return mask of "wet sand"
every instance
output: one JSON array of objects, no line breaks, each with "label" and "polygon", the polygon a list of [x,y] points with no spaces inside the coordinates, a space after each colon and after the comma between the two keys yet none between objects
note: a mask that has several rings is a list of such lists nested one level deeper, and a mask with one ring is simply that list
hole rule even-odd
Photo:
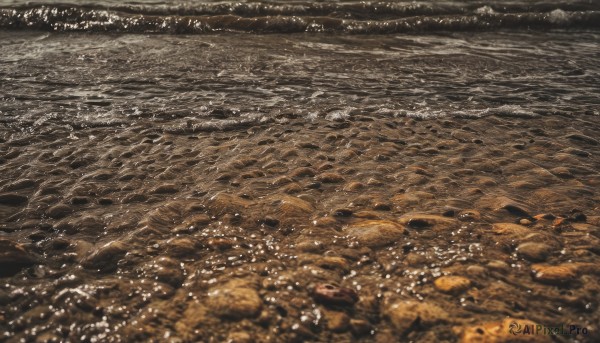
[{"label": "wet sand", "polygon": [[[0,272],[0,340],[47,342],[153,341],[192,342],[410,341],[431,342],[599,341],[600,213],[600,119],[597,115],[491,116],[476,119],[442,118],[424,120],[402,117],[392,118],[364,109],[345,119],[302,118],[283,112],[271,123],[209,131],[190,123],[163,130],[149,121],[126,127],[66,128],[52,125],[32,133],[16,133],[5,127],[0,133]],[[549,327],[576,325],[589,331],[585,336],[512,335],[509,329],[514,320],[520,326],[539,324]]]}]

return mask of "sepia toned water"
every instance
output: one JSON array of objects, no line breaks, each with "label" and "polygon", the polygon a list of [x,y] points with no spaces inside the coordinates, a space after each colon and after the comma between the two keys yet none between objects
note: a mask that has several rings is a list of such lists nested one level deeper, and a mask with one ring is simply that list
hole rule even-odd
[{"label": "sepia toned water", "polygon": [[44,2],[0,1],[0,342],[349,342],[595,342],[600,340],[600,194],[600,5],[593,1],[409,2],[304,1],[226,2]]}]

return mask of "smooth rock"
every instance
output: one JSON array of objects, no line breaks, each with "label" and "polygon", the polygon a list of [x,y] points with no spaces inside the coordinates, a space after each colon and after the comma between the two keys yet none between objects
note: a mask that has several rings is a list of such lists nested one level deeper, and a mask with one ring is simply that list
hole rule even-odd
[{"label": "smooth rock", "polygon": [[63,204],[59,204],[49,208],[46,212],[46,214],[50,217],[54,219],[59,219],[64,217],[71,213],[73,210],[70,206]]},{"label": "smooth rock", "polygon": [[419,191],[415,191],[413,192],[401,194],[394,196],[391,200],[394,205],[401,209],[414,206],[419,204],[424,201],[434,199],[435,197],[433,194],[425,192]]},{"label": "smooth rock", "polygon": [[112,241],[96,249],[86,258],[81,263],[84,268],[91,269],[96,269],[103,272],[109,272],[114,270],[117,268],[117,264],[127,252],[127,246],[123,242],[117,241]]},{"label": "smooth rock", "polygon": [[313,293],[313,297],[319,302],[326,304],[345,306],[352,306],[359,300],[359,296],[353,289],[342,287],[337,286],[330,284],[319,284],[314,287]]},{"label": "smooth rock", "polygon": [[350,317],[343,312],[335,311],[326,311],[325,314],[325,318],[327,321],[327,329],[333,332],[339,333],[344,332],[349,330],[350,324]]},{"label": "smooth rock", "polygon": [[487,267],[492,270],[500,272],[506,272],[510,270],[510,267],[506,262],[498,260],[495,260],[488,262]]},{"label": "smooth rock", "polygon": [[358,191],[363,190],[366,186],[366,185],[360,182],[356,182],[355,180],[355,182],[351,182],[344,187],[344,190],[347,191]]},{"label": "smooth rock", "polygon": [[174,326],[178,334],[182,336],[187,341],[198,341],[196,333],[198,328],[208,325],[215,324],[212,319],[213,317],[208,308],[203,304],[193,301],[188,304],[187,308],[181,317]]},{"label": "smooth rock", "polygon": [[152,190],[151,193],[154,194],[173,194],[178,192],[178,189],[176,185],[174,184],[166,184],[159,186]]},{"label": "smooth rock", "polygon": [[534,280],[544,283],[553,284],[565,284],[573,281],[578,278],[578,274],[577,266],[573,264],[566,263],[560,265],[552,266],[550,265],[536,264],[532,266],[532,271]]},{"label": "smooth rock", "polygon": [[426,302],[420,302],[412,300],[406,300],[404,301],[396,302],[387,308],[384,312],[399,335],[404,335],[408,333],[411,328],[413,328],[416,322],[422,327],[426,329],[438,324],[447,322],[449,318],[449,314],[441,308],[433,304]]},{"label": "smooth rock", "polygon": [[274,186],[281,186],[289,184],[294,182],[295,181],[291,178],[286,176],[282,176],[274,180],[271,184]]},{"label": "smooth rock", "polygon": [[212,250],[216,250],[223,251],[230,249],[235,243],[236,242],[231,239],[223,237],[212,237],[214,238],[209,238],[206,243]]},{"label": "smooth rock", "polygon": [[314,207],[310,203],[299,198],[294,196],[278,196],[280,197],[274,198],[273,205],[277,206],[277,217],[282,218],[294,217],[305,216],[312,213],[314,211]]},{"label": "smooth rock", "polygon": [[351,330],[353,334],[357,336],[361,336],[369,334],[372,330],[373,328],[371,324],[368,321],[360,319],[351,319],[350,322]]},{"label": "smooth rock", "polygon": [[473,210],[463,210],[458,213],[457,218],[458,220],[466,222],[476,222],[481,220],[481,215],[479,211]]},{"label": "smooth rock", "polygon": [[383,220],[368,220],[355,223],[345,228],[345,232],[356,239],[360,244],[369,247],[379,247],[395,243],[404,236],[405,230],[403,226],[395,222]]},{"label": "smooth rock", "polygon": [[174,237],[176,238],[169,239],[166,243],[166,250],[169,255],[170,256],[183,258],[188,257],[192,257],[196,253],[198,249],[197,250],[196,242],[191,239],[187,237]]},{"label": "smooth rock", "polygon": [[334,270],[338,270],[344,272],[349,272],[350,266],[347,260],[341,257],[333,256],[326,256],[318,259],[314,264],[322,268]]},{"label": "smooth rock", "polygon": [[215,287],[208,292],[207,306],[211,309],[213,313],[221,317],[233,319],[252,318],[257,316],[260,312],[262,308],[262,300],[257,291],[251,288],[243,287],[230,287],[226,285],[223,287]]},{"label": "smooth rock", "polygon": [[159,281],[170,285],[174,287],[178,287],[184,281],[185,277],[184,273],[180,265],[181,262],[175,260],[168,257],[160,257],[156,262],[152,264],[155,279]]},{"label": "smooth rock", "polygon": [[583,143],[596,146],[596,145],[600,145],[599,141],[591,137],[581,134],[570,134],[566,136],[565,137],[575,142],[582,143]]},{"label": "smooth rock", "polygon": [[550,246],[546,244],[542,243],[532,242],[527,242],[519,245],[516,249],[518,255],[530,261],[537,262],[545,261],[550,255],[554,249]]},{"label": "smooth rock", "polygon": [[182,225],[182,228],[186,228],[187,229],[191,228],[196,229],[203,227],[207,225],[211,222],[211,218],[208,215],[204,214],[196,214],[192,216],[185,219]]},{"label": "smooth rock", "polygon": [[242,211],[249,206],[250,206],[251,202],[247,200],[237,196],[221,192],[210,198],[209,203],[209,207],[212,212],[216,214],[231,213],[238,213]]},{"label": "smooth rock", "polygon": [[37,181],[30,179],[22,179],[8,184],[4,186],[0,189],[0,192],[5,192],[19,190],[33,187],[37,185]]},{"label": "smooth rock", "polygon": [[519,220],[519,224],[522,225],[527,226],[532,224],[533,222],[531,220],[523,218]]},{"label": "smooth rock", "polygon": [[490,210],[496,212],[502,211],[506,211],[510,214],[523,217],[530,217],[529,208],[523,204],[519,202],[506,197],[484,196],[477,202],[476,207]]},{"label": "smooth rock", "polygon": [[437,278],[434,282],[435,287],[440,291],[445,293],[452,294],[457,294],[462,292],[466,290],[471,286],[471,282],[469,279],[459,276],[444,276]]},{"label": "smooth rock", "polygon": [[487,274],[487,270],[485,267],[477,265],[472,265],[468,267],[467,267],[466,271],[469,275],[474,276],[483,276]]},{"label": "smooth rock", "polygon": [[229,343],[251,343],[256,342],[248,332],[241,331],[237,331],[239,332],[233,332],[228,335],[226,342]]},{"label": "smooth rock", "polygon": [[523,236],[531,232],[530,229],[522,225],[510,223],[495,223],[492,227],[492,231],[496,234],[514,236]]},{"label": "smooth rock", "polygon": [[25,196],[20,195],[12,193],[6,193],[4,194],[0,194],[0,205],[11,206],[20,206],[25,204],[28,202],[28,198]]},{"label": "smooth rock", "polygon": [[344,180],[343,176],[337,173],[331,172],[327,173],[323,173],[317,176],[316,175],[316,180],[321,182],[324,183],[339,183],[344,181]]},{"label": "smooth rock", "polygon": [[316,171],[314,169],[307,167],[301,167],[292,171],[290,174],[291,177],[312,177],[316,175]]},{"label": "smooth rock", "polygon": [[355,213],[352,215],[356,218],[367,219],[381,219],[381,216],[379,212],[371,211],[360,211]]},{"label": "smooth rock", "polygon": [[0,239],[0,277],[11,276],[15,274],[24,268],[39,263],[35,256],[28,252],[21,244],[5,239]]},{"label": "smooth rock", "polygon": [[309,253],[314,253],[322,251],[324,247],[323,243],[321,241],[317,241],[308,239],[307,240],[303,240],[299,241],[296,245],[296,249],[297,249],[302,252]]},{"label": "smooth rock", "polygon": [[460,223],[454,219],[442,216],[425,214],[405,214],[397,221],[401,224],[414,229],[423,229],[444,230],[448,230],[456,227]]}]

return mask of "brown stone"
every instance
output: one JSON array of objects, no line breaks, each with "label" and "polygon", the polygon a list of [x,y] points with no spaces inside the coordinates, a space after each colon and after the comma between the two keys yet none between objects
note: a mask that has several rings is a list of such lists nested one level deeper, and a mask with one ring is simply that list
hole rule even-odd
[{"label": "brown stone", "polygon": [[113,241],[99,247],[95,250],[86,258],[81,263],[83,267],[90,269],[94,269],[105,272],[113,271],[117,268],[117,264],[126,253],[127,249],[126,245],[122,242],[118,241]]},{"label": "brown stone", "polygon": [[361,336],[369,334],[372,330],[373,328],[371,324],[368,321],[360,319],[351,319],[350,322],[351,330],[353,334],[357,336]]},{"label": "brown stone", "polygon": [[250,318],[255,317],[259,314],[262,308],[262,300],[256,290],[246,287],[233,287],[225,285],[224,287],[215,287],[208,292],[207,304],[214,314],[223,317],[234,319]]},{"label": "brown stone", "polygon": [[292,171],[290,174],[291,177],[312,177],[316,175],[316,171],[314,169],[307,167],[301,167]]},{"label": "brown stone", "polygon": [[406,214],[401,217],[398,222],[408,227],[415,229],[423,229],[442,230],[446,230],[455,228],[460,223],[454,219],[441,216],[425,214]]},{"label": "brown stone", "polygon": [[573,264],[566,263],[559,265],[554,266],[548,265],[536,264],[532,266],[532,269],[534,280],[544,283],[553,284],[565,284],[573,281],[578,278],[578,273],[577,266]]},{"label": "brown stone", "polygon": [[530,229],[522,225],[510,223],[495,223],[492,227],[492,231],[496,234],[514,236],[523,236],[531,232]]},{"label": "brown stone", "polygon": [[344,181],[344,180],[343,176],[337,173],[331,172],[327,172],[329,173],[323,173],[317,176],[315,180],[325,183],[339,183]]},{"label": "brown stone", "polygon": [[244,199],[237,196],[221,192],[217,194],[210,198],[209,203],[209,208],[211,212],[216,214],[233,213],[237,213],[241,212],[250,205],[250,201]]},{"label": "brown stone", "polygon": [[176,237],[167,241],[165,247],[167,252],[169,256],[180,257],[190,257],[194,255],[197,251],[196,243],[191,239],[187,237]]},{"label": "brown stone", "polygon": [[353,306],[359,299],[358,295],[353,289],[342,287],[337,286],[330,284],[319,284],[314,287],[313,293],[313,297],[318,301],[322,303],[327,304],[345,306]]},{"label": "brown stone", "polygon": [[176,185],[172,184],[163,184],[165,185],[161,185],[152,190],[151,193],[156,194],[173,194],[178,192],[178,189]]},{"label": "brown stone", "polygon": [[272,205],[277,206],[277,217],[284,219],[286,218],[293,217],[305,216],[312,213],[314,210],[313,206],[308,202],[294,196],[286,196],[273,197]]},{"label": "brown stone", "polygon": [[250,333],[242,331],[237,331],[239,332],[233,332],[228,335],[227,340],[228,343],[251,343],[255,342],[255,341],[250,334]]},{"label": "brown stone", "polygon": [[407,334],[417,321],[422,328],[429,328],[437,324],[444,323],[449,320],[449,314],[441,308],[433,304],[426,302],[420,302],[412,300],[407,300],[393,303],[385,310],[385,314],[399,335],[403,335]]},{"label": "brown stone", "polygon": [[401,194],[394,196],[391,200],[394,205],[401,209],[403,208],[410,207],[417,205],[422,202],[426,200],[430,200],[436,198],[433,194],[425,192],[417,191]]},{"label": "brown stone", "polygon": [[64,217],[71,213],[73,210],[70,206],[63,204],[59,204],[49,208],[46,212],[46,214],[50,217],[54,219],[59,219]]},{"label": "brown stone", "polygon": [[479,211],[473,210],[464,210],[460,212],[459,212],[457,216],[457,219],[461,221],[468,222],[476,222],[481,220],[481,215]]},{"label": "brown stone", "polygon": [[338,270],[344,272],[348,272],[350,268],[348,261],[344,258],[335,256],[326,256],[318,259],[314,264],[322,268],[334,270]]},{"label": "brown stone", "polygon": [[527,242],[519,245],[516,249],[517,253],[522,257],[530,261],[538,262],[546,260],[550,255],[554,249],[550,246],[546,244],[542,243],[532,242]]},{"label": "brown stone", "polygon": [[223,251],[229,249],[233,246],[235,242],[231,239],[222,237],[214,237],[207,240],[207,244],[211,249]]},{"label": "brown stone", "polygon": [[362,190],[366,187],[363,183],[354,181],[356,182],[351,182],[344,187],[344,190],[347,191],[358,191]]},{"label": "brown stone", "polygon": [[195,301],[193,301],[188,304],[187,308],[179,320],[175,325],[178,335],[180,335],[187,341],[197,341],[197,329],[199,327],[217,323],[210,323],[213,317],[208,309],[205,305]]},{"label": "brown stone", "polygon": [[511,199],[506,197],[486,196],[480,199],[477,203],[477,207],[489,210],[496,212],[507,212],[512,215],[524,217],[529,217],[529,208],[520,202]]},{"label": "brown stone", "polygon": [[434,282],[435,287],[442,292],[452,294],[457,294],[462,292],[466,290],[471,286],[471,282],[469,279],[459,276],[444,276],[437,278]]},{"label": "brown stone", "polygon": [[324,313],[327,321],[327,329],[333,332],[339,333],[344,332],[349,330],[350,324],[350,320],[349,316],[342,312],[334,311],[328,311]]},{"label": "brown stone", "polygon": [[395,222],[383,220],[368,220],[366,221],[362,221],[352,224],[345,228],[345,232],[356,239],[360,244],[369,247],[379,247],[395,243],[404,236],[405,231],[403,226]]}]

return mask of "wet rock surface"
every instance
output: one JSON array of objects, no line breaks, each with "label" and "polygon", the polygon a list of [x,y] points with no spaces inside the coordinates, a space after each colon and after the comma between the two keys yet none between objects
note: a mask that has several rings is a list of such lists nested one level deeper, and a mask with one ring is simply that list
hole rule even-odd
[{"label": "wet rock surface", "polygon": [[345,231],[352,237],[354,237],[359,244],[369,247],[379,247],[395,243],[403,237],[405,232],[404,227],[392,221],[376,220],[369,220],[367,221],[360,221],[349,226]]},{"label": "wet rock surface", "polygon": [[15,274],[23,268],[34,265],[40,261],[37,258],[26,250],[22,245],[12,241],[0,238],[0,277],[11,276]]},{"label": "wet rock surface", "polygon": [[[288,123],[210,132],[167,132],[145,122],[117,129],[79,128],[77,142],[59,127],[44,137],[62,149],[46,149],[46,143],[32,140],[27,149],[13,145],[11,149],[22,151],[0,165],[4,175],[0,197],[0,331],[8,341],[109,341],[160,341],[166,335],[178,342],[213,341],[251,342],[318,341],[513,342],[506,316],[540,324],[569,323],[598,333],[600,318],[598,307],[600,248],[599,147],[584,137],[566,137],[562,125],[551,126],[551,119],[487,117],[471,120],[457,118],[451,121],[385,117],[372,114],[372,121],[346,120],[347,125],[329,129],[331,122],[319,117],[311,123],[291,118]],[[595,117],[573,123],[593,138],[592,129],[600,131],[600,123]],[[512,148],[512,135],[537,140],[522,149]],[[588,150],[589,156],[565,153],[567,148]],[[544,126],[545,140],[527,130]],[[442,142],[440,154],[422,150]],[[594,342],[597,336],[578,336],[579,341]],[[319,148],[303,144],[309,135]],[[17,167],[34,163],[38,167],[21,170]],[[471,140],[485,134],[483,144]],[[4,132],[9,144],[15,138]]]}]

